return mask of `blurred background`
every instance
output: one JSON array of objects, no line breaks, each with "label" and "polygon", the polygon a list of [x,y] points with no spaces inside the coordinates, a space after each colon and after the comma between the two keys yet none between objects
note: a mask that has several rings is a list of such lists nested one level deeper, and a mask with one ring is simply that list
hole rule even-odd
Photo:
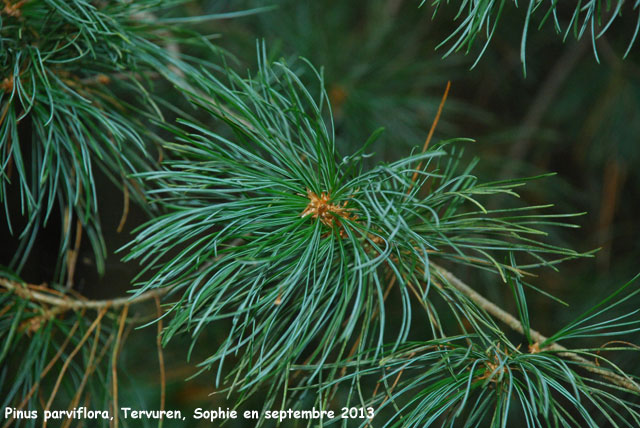
[{"label": "blurred background", "polygon": [[[479,39],[467,52],[454,52],[444,57],[451,45],[445,44],[437,48],[458,25],[454,20],[457,8],[442,6],[433,20],[433,7],[416,1],[396,0],[340,1],[284,0],[205,0],[192,2],[173,14],[206,15],[274,5],[273,9],[240,18],[209,21],[191,26],[200,33],[213,36],[213,42],[233,55],[229,65],[238,70],[255,70],[256,40],[265,40],[270,58],[284,58],[294,64],[302,56],[323,71],[332,106],[339,149],[344,155],[360,147],[379,126],[386,130],[372,148],[371,162],[386,161],[404,156],[424,143],[448,80],[453,85],[433,140],[468,136],[476,141],[465,146],[465,156],[482,160],[475,172],[483,182],[553,172],[557,175],[531,183],[520,194],[528,204],[554,204],[553,212],[585,214],[572,220],[581,228],[554,230],[548,240],[583,252],[599,249],[593,256],[560,264],[559,271],[540,271],[533,284],[571,304],[569,309],[537,293],[528,296],[533,327],[545,334],[551,333],[640,272],[640,46],[635,46],[624,61],[622,57],[637,25],[629,7],[608,33],[596,41],[598,63],[589,35],[577,41],[570,35],[564,43],[549,24],[529,31],[526,50],[526,77],[521,60],[523,10],[506,6],[490,45],[476,64],[484,42]],[[124,233],[115,233],[120,217],[121,195],[114,192],[103,202],[103,228],[109,253],[104,277],[95,273],[89,246],[83,247],[77,273],[78,291],[89,297],[104,298],[123,294],[138,267],[121,263],[114,251],[128,241],[128,233],[146,217],[133,207]],[[211,395],[214,373],[206,373],[184,382],[195,370],[199,348],[222,340],[224,328],[204,335],[188,363],[186,357],[189,341],[175,341],[166,349],[167,379],[167,408],[180,408],[189,414],[194,407],[231,408],[234,397]],[[132,399],[157,409],[157,371],[139,351],[154,346],[153,331],[132,330],[120,361],[130,380],[122,378],[123,404]],[[510,289],[496,286],[495,276],[460,271],[456,273],[503,308],[516,313]],[[25,279],[35,283],[47,280],[45,252],[32,256],[33,270],[26,269]],[[260,408],[260,401],[249,401],[243,408]],[[499,208],[508,201],[495,199],[492,208]],[[209,422],[198,425],[188,421],[185,426],[211,426]],[[11,253],[11,244],[2,250]],[[51,234],[58,240],[59,230]]]}]

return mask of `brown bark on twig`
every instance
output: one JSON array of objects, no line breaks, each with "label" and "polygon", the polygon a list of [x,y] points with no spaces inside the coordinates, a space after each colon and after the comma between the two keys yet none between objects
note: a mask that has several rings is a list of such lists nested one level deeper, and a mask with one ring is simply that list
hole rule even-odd
[{"label": "brown bark on twig", "polygon": [[167,293],[170,289],[166,288],[156,289],[145,292],[136,297],[123,297],[105,300],[85,300],[66,297],[56,297],[49,294],[33,290],[39,286],[31,284],[23,284],[4,278],[0,278],[0,286],[19,295],[24,298],[34,301],[48,304],[54,306],[57,313],[67,310],[94,309],[100,309],[109,306],[113,308],[121,307],[127,305],[140,303],[152,299],[156,296],[160,297]]}]

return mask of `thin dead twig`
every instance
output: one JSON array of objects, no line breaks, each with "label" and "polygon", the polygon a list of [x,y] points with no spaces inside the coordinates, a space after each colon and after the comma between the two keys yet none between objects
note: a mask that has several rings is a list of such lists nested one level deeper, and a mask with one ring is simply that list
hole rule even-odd
[{"label": "thin dead twig", "polygon": [[[90,354],[83,377],[80,384],[77,389],[77,391],[67,409],[67,410],[71,410],[72,408],[76,407],[80,399],[80,397],[85,387],[89,377],[95,368],[94,361],[95,356],[100,337],[101,323],[98,323],[97,327],[95,331],[93,343],[90,352]],[[68,418],[61,427],[64,428],[68,428],[72,422],[72,418]]]},{"label": "thin dead twig", "polygon": [[[44,410],[47,411],[49,410],[68,367],[75,356],[80,350],[94,329],[100,324],[101,320],[108,310],[108,306],[106,306],[101,309],[96,318],[73,350],[66,359],[61,369],[49,399],[47,402]],[[46,428],[47,421],[44,421],[43,428]]]},{"label": "thin dead twig", "polygon": [[113,427],[118,428],[119,415],[118,412],[118,392],[117,369],[117,361],[119,353],[122,335],[129,308],[129,304],[126,304],[121,313],[119,321],[119,326],[113,353],[111,366],[113,386]]},{"label": "thin dead twig", "polygon": [[[446,101],[451,85],[451,81],[448,81],[434,120],[432,124],[427,137],[423,146],[421,153],[425,153],[428,147],[438,123]],[[422,167],[423,162],[421,160],[412,177],[412,185],[409,189],[408,193],[410,193],[416,180],[418,176],[418,172]]]},{"label": "thin dead twig", "polygon": [[123,210],[121,218],[119,224],[117,228],[117,233],[121,233],[128,217],[130,201],[129,192],[127,184],[123,179],[123,199],[124,197],[123,206]]}]

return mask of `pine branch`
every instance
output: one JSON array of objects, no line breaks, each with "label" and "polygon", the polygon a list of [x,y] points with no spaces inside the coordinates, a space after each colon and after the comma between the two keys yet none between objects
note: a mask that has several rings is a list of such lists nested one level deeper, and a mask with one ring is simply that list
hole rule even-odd
[{"label": "pine branch", "polygon": [[[320,72],[311,69],[320,82],[319,93],[314,95],[286,63],[268,64],[266,52],[260,51],[260,72],[248,80],[227,69],[228,84],[212,74],[198,84],[204,89],[189,93],[194,104],[229,126],[231,137],[213,132],[204,124],[183,120],[180,128],[171,129],[177,141],[165,145],[172,158],[161,171],[139,175],[151,184],[167,214],[147,224],[128,247],[127,260],[138,259],[151,275],[138,292],[168,287],[182,295],[170,310],[174,315],[164,333],[165,344],[178,334],[192,334],[194,342],[207,324],[231,317],[234,325],[222,346],[201,364],[204,370],[218,364],[218,384],[225,384],[221,377],[223,362],[243,349],[261,350],[242,354],[228,378],[231,386],[250,393],[267,381],[281,385],[288,366],[305,353],[316,370],[303,382],[309,384],[322,373],[321,363],[336,353],[381,353],[387,318],[382,284],[395,277],[403,308],[394,346],[399,346],[409,334],[412,294],[421,300],[430,291],[418,292],[413,285],[429,279],[430,260],[437,258],[496,272],[505,279],[508,273],[523,275],[527,269],[556,264],[543,257],[580,257],[577,252],[538,242],[536,225],[566,225],[556,215],[526,214],[526,208],[493,212],[484,208],[480,199],[498,194],[512,195],[524,181],[515,180],[481,184],[471,173],[474,164],[459,168],[460,153],[441,142],[411,156],[366,170],[363,164],[366,148],[378,135],[374,135],[362,149],[347,157],[339,156],[330,122],[325,122],[324,110],[330,108]],[[496,261],[511,252],[530,258],[533,263],[512,266]],[[449,299],[445,290],[432,286],[433,298]],[[465,316],[461,308],[450,307],[459,320]],[[228,245],[240,237],[243,245]],[[434,329],[443,325],[434,318]]]},{"label": "pine branch", "polygon": [[[540,29],[545,25],[552,27],[555,32],[562,35],[564,41],[571,33],[576,40],[589,36],[595,58],[599,62],[596,41],[607,33],[616,22],[621,27],[624,6],[628,6],[625,14],[637,11],[640,6],[638,2],[619,0],[615,1],[591,0],[576,3],[574,7],[570,5],[566,11],[563,7],[567,2],[551,1],[547,7],[542,0],[530,0],[526,6],[520,44],[520,58],[526,75],[526,52],[527,40],[532,28]],[[495,34],[502,16],[508,13],[510,7],[518,7],[517,1],[503,0],[479,0],[471,2],[461,2],[455,17],[459,24],[439,46],[450,45],[444,56],[459,51],[469,52],[473,45],[484,39],[483,45],[476,60],[476,64],[484,53]],[[640,29],[640,14],[635,19],[635,25],[626,28],[628,43],[623,58],[627,57],[635,43]],[[421,0],[420,7],[430,4],[434,10],[433,15],[449,5],[449,1],[435,0]],[[632,18],[629,22],[634,23]]]},{"label": "pine branch", "polygon": [[[566,347],[554,342],[549,342],[549,338],[534,329],[529,329],[530,335],[537,342],[531,346],[538,351],[551,351],[558,352],[559,355],[572,360],[578,363],[587,370],[604,378],[616,385],[626,389],[640,394],[640,386],[629,377],[619,375],[608,370],[601,369],[592,362],[574,352],[569,351]],[[431,266],[449,283],[483,309],[496,318],[503,322],[513,330],[524,335],[525,331],[524,327],[521,321],[484,297],[447,270],[432,262]]]},{"label": "pine branch", "polygon": [[43,303],[54,306],[56,309],[57,313],[68,310],[95,309],[101,309],[107,307],[115,309],[122,306],[141,303],[165,295],[170,289],[166,288],[151,290],[134,297],[125,297],[103,300],[85,300],[74,298],[68,296],[62,297],[56,297],[50,294],[41,292],[43,287],[38,285],[21,283],[0,277],[0,285],[10,292],[14,292],[21,297],[34,302]]}]

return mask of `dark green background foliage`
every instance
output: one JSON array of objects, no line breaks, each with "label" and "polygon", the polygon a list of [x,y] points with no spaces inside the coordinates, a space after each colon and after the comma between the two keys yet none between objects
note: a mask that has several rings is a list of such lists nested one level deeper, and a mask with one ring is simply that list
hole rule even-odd
[{"label": "dark green background foliage", "polygon": [[[0,8],[0,282],[0,405],[31,409],[75,407],[110,409],[116,378],[119,406],[160,409],[160,371],[166,379],[165,408],[191,413],[195,407],[245,409],[375,407],[373,426],[640,426],[639,398],[592,371],[615,364],[638,380],[638,284],[632,281],[640,258],[640,57],[636,43],[640,6],[628,1],[548,2],[479,1],[475,2],[250,0],[230,1],[1,1]],[[61,298],[111,299],[132,293],[145,303],[78,310],[38,300],[14,287],[24,280],[32,290]],[[518,319],[523,331],[515,332],[458,284],[460,280]],[[312,197],[329,196],[333,209],[323,220],[304,214]],[[421,152],[448,81],[452,87],[428,150]],[[156,294],[163,302],[162,371],[158,364]],[[556,341],[588,361],[569,358],[557,349],[531,353]],[[191,421],[165,421],[163,427],[212,425]],[[358,427],[365,419],[330,424]],[[142,427],[142,422],[121,421],[120,426]],[[229,421],[226,426],[248,426],[246,421]],[[542,344],[535,330],[549,336]]]}]

